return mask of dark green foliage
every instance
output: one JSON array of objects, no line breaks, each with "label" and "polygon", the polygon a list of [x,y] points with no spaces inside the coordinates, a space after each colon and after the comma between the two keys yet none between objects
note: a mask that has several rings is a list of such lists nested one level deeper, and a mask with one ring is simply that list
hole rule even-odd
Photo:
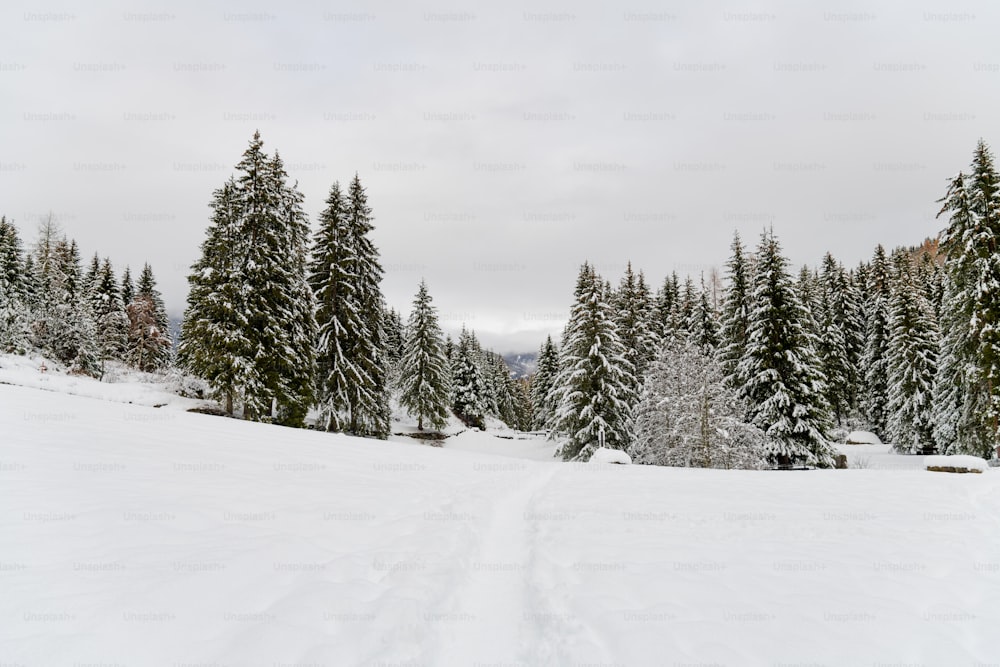
[{"label": "dark green foliage", "polygon": [[315,323],[312,296],[305,278],[306,246],[308,227],[302,208],[302,195],[289,182],[280,158],[266,155],[258,132],[237,167],[238,178],[231,178],[212,198],[213,217],[200,257],[188,279],[191,286],[178,358],[187,370],[206,379],[232,412],[234,398],[241,397],[245,418],[301,426],[313,397]]},{"label": "dark green foliage", "polygon": [[432,429],[443,429],[447,422],[450,391],[450,379],[447,359],[445,353],[442,334],[437,318],[437,313],[425,284],[422,280],[409,319],[400,375],[401,396],[400,402],[410,415],[418,417],[418,430],[423,430],[425,419]]}]

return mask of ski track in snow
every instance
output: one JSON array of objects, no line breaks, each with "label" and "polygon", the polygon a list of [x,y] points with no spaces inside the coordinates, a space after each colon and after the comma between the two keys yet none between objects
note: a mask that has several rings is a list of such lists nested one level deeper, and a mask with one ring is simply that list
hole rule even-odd
[{"label": "ski track in snow", "polygon": [[531,561],[535,547],[530,529],[531,502],[557,472],[556,464],[540,464],[529,480],[510,491],[501,490],[489,513],[490,517],[481,534],[475,561],[466,564],[468,576],[455,596],[450,613],[462,630],[450,633],[448,659],[456,664],[529,664],[532,627],[527,621],[525,588],[531,585]]}]

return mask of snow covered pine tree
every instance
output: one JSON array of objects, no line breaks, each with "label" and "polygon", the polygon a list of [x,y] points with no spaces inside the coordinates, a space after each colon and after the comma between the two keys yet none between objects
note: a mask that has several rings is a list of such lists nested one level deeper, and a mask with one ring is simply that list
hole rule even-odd
[{"label": "snow covered pine tree", "polygon": [[469,427],[484,428],[488,407],[487,393],[488,389],[480,367],[478,347],[471,332],[463,327],[455,353],[455,358],[452,365],[453,381],[453,408],[456,415]]},{"label": "snow covered pine tree", "polygon": [[315,322],[312,296],[305,278],[307,222],[301,207],[302,195],[289,183],[279,156],[270,159],[257,132],[237,167],[238,178],[231,178],[212,197],[213,218],[201,254],[189,277],[190,289],[177,359],[188,371],[207,380],[232,414],[235,396],[242,394],[244,418],[301,426],[313,396]]},{"label": "snow covered pine tree", "polygon": [[948,454],[970,454],[991,458],[1000,439],[1000,181],[990,148],[981,139],[975,150],[969,176],[960,173],[951,181],[939,215],[949,213],[949,224],[941,236],[941,247],[945,254],[945,297],[942,303],[942,327],[944,337],[935,388],[935,439],[939,448]]},{"label": "snow covered pine tree", "polygon": [[380,287],[382,273],[377,250],[368,235],[373,228],[364,190],[357,175],[352,180],[346,200],[337,182],[332,187],[314,240],[309,268],[309,281],[317,301],[319,401],[325,429],[335,431],[348,431],[355,434],[385,438],[389,433],[388,373],[383,299]]},{"label": "snow covered pine tree", "polygon": [[823,394],[824,385],[820,363],[815,354],[816,339],[803,324],[808,316],[794,286],[778,242],[773,231],[763,233],[756,255],[756,268],[753,281],[752,304],[745,353],[737,372],[745,381],[738,395],[747,404],[749,421],[766,433],[768,460],[775,466],[802,464],[829,467],[833,465],[835,450],[823,434],[829,423],[829,410]]},{"label": "snow covered pine tree", "polygon": [[907,252],[900,250],[893,256],[894,276],[890,306],[890,335],[887,346],[888,362],[888,435],[896,451],[929,454],[935,453],[933,437],[932,398],[938,343],[937,329],[931,313],[931,307],[914,281],[912,264]]},{"label": "snow covered pine tree", "polygon": [[588,263],[581,267],[575,290],[575,300],[564,332],[560,356],[560,370],[555,382],[556,410],[552,420],[550,437],[564,439],[558,453],[566,460],[587,461],[598,447],[626,450],[631,440],[631,408],[635,400],[634,389],[636,385],[634,373],[616,329],[614,313],[605,284]]},{"label": "snow covered pine tree", "polygon": [[446,425],[449,411],[450,381],[447,359],[445,355],[442,332],[438,323],[437,314],[425,282],[421,281],[408,322],[406,332],[400,377],[401,394],[400,402],[410,415],[418,418],[418,430],[423,430],[425,418],[432,429],[442,429]]}]

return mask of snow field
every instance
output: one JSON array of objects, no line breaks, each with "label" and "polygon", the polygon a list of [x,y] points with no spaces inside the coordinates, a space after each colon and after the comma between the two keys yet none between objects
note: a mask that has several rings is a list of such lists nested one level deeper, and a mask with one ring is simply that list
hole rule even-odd
[{"label": "snow field", "polygon": [[[749,472],[543,462],[401,442],[379,442],[21,388],[0,385],[0,657],[24,665],[127,664],[312,665],[594,665],[772,665],[778,662],[841,665],[899,662],[953,667],[997,660],[995,629],[1000,621],[1000,475],[935,475],[919,470]],[[457,439],[469,449],[484,445],[489,433],[472,432]],[[537,447],[551,444],[501,440],[488,446]]]}]

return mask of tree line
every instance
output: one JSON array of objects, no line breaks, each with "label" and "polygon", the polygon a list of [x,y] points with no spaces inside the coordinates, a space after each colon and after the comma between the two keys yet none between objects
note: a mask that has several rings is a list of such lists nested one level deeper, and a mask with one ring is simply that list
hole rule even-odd
[{"label": "tree line", "polygon": [[558,349],[549,339],[542,348],[532,390],[534,427],[550,429],[567,460],[585,460],[600,446],[628,450],[638,462],[709,467],[831,466],[835,452],[831,442],[851,428],[869,429],[891,442],[898,452],[994,455],[1000,431],[1000,183],[989,147],[980,140],[968,171],[951,178],[938,215],[948,222],[941,234],[917,247],[887,250],[878,245],[871,259],[848,270],[828,252],[818,267],[793,272],[772,229],[764,232],[752,253],[734,237],[720,305],[709,289],[672,274],[654,295],[641,272],[636,277],[630,265],[616,290],[586,263],[579,272],[571,314]]},{"label": "tree line", "polygon": [[119,279],[108,257],[102,261],[96,253],[85,271],[76,241],[66,236],[51,215],[39,227],[37,239],[31,251],[25,251],[17,227],[4,217],[0,219],[0,351],[23,354],[34,350],[67,367],[70,372],[102,378],[109,362],[123,363],[142,371],[157,371],[170,364],[172,347],[166,311],[151,266],[145,264],[136,283],[127,265]]},{"label": "tree line", "polygon": [[443,428],[450,410],[469,425],[482,427],[489,416],[499,418],[514,428],[530,428],[530,402],[525,384],[512,378],[502,357],[481,347],[474,332],[464,329],[456,343],[442,333],[426,283],[420,284],[408,322],[386,305],[381,289],[383,270],[372,238],[373,216],[365,189],[356,173],[344,191],[338,181],[332,185],[312,238],[297,184],[291,183],[278,154],[268,155],[257,132],[231,178],[212,195],[212,220],[189,279],[190,289],[178,347],[177,364],[193,374],[207,380],[227,413],[290,426],[305,426],[310,409],[316,409],[312,421],[318,429],[385,439],[390,433],[391,395],[398,392],[400,404],[418,419],[418,427]]},{"label": "tree line", "polygon": [[[735,235],[721,290],[671,273],[656,292],[630,264],[616,288],[585,263],[579,271],[570,316],[559,341],[545,340],[531,382],[513,379],[501,356],[482,348],[474,332],[464,328],[457,341],[443,335],[427,284],[420,282],[407,322],[384,302],[379,253],[371,238],[374,216],[357,173],[345,188],[334,182],[312,234],[297,184],[291,181],[278,154],[268,155],[257,132],[232,175],[212,196],[210,225],[188,279],[190,289],[176,354],[176,366],[206,381],[228,414],[256,420],[385,438],[390,430],[392,393],[422,428],[442,429],[450,413],[479,428],[492,416],[514,428],[547,430],[566,460],[586,460],[600,446],[629,451],[637,462],[708,467],[831,466],[835,452],[832,442],[849,429],[871,429],[903,452],[993,454],[1000,420],[1000,182],[989,147],[980,140],[969,169],[950,179],[938,213],[947,223],[939,237],[912,248],[875,249],[871,259],[849,269],[827,252],[817,268],[792,269],[773,230],[765,230],[752,251]],[[172,350],[163,305],[148,264],[134,286],[127,268],[120,279],[97,255],[84,273],[76,244],[50,223],[42,226],[32,252],[24,252],[13,224],[0,220],[0,347],[6,351],[38,350],[78,372],[100,375],[106,360],[118,360],[148,371],[168,366]]]}]

